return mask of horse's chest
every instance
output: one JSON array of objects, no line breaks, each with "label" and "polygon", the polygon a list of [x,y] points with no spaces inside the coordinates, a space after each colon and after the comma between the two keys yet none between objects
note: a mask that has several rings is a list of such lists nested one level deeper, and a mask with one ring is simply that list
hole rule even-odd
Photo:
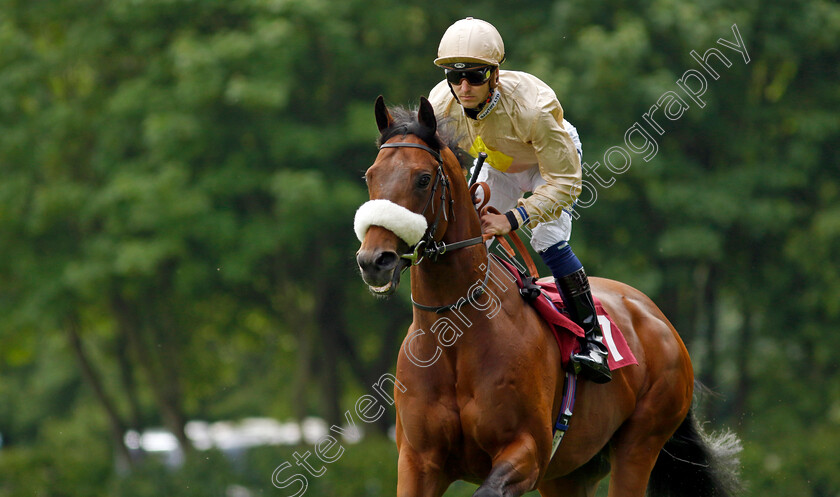
[{"label": "horse's chest", "polygon": [[519,343],[506,343],[505,350],[514,350],[509,356],[502,354],[486,355],[497,367],[495,372],[475,365],[486,364],[474,357],[468,357],[457,365],[442,360],[423,371],[425,375],[416,374],[417,368],[398,368],[398,376],[407,388],[397,401],[401,430],[411,450],[436,453],[446,458],[446,465],[457,478],[471,479],[485,476],[491,465],[493,456],[518,438],[536,416],[539,420],[550,419],[550,391],[540,381],[541,375],[526,374],[523,368],[530,362],[518,359]]},{"label": "horse's chest", "polygon": [[462,476],[473,475],[478,476],[488,472],[492,453],[501,446],[509,442],[508,437],[517,432],[515,416],[511,416],[517,409],[504,409],[500,404],[493,408],[482,402],[480,397],[469,391],[458,391],[456,385],[433,397],[403,399],[398,408],[403,432],[413,447],[444,451],[448,453],[449,464],[451,468]]}]

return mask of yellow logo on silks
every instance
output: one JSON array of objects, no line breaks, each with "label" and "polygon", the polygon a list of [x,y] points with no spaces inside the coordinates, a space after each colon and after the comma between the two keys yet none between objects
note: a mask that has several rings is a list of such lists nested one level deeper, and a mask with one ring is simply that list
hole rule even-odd
[{"label": "yellow logo on silks", "polygon": [[487,163],[501,172],[505,172],[512,164],[513,158],[501,152],[490,149],[483,141],[479,135],[472,145],[468,152],[472,157],[477,157],[479,153],[483,152],[487,154]]}]

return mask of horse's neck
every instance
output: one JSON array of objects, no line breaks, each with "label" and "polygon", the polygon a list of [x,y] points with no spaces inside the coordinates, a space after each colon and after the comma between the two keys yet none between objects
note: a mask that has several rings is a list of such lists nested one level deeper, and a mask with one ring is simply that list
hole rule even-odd
[{"label": "horse's neck", "polygon": [[[496,358],[528,356],[527,350],[541,348],[532,346],[534,334],[522,329],[522,307],[527,306],[520,294],[515,281],[507,270],[502,265],[488,257],[480,244],[473,251],[481,256],[470,263],[462,256],[464,268],[477,267],[480,271],[467,274],[459,266],[457,261],[449,260],[447,265],[435,264],[437,283],[436,291],[418,295],[414,291],[414,281],[433,281],[422,279],[431,275],[412,272],[412,295],[416,303],[435,306],[448,305],[454,306],[440,314],[415,307],[413,328],[423,330],[411,340],[414,350],[437,350],[442,354],[441,361],[449,364],[449,371],[456,371],[465,363],[469,369],[480,362],[480,358],[488,354]],[[484,285],[484,293],[473,300],[468,299],[472,289],[477,288],[477,284]],[[443,378],[444,382],[450,382],[450,378]]]},{"label": "horse's neck", "polygon": [[[427,260],[412,268],[411,279],[412,294],[416,302],[432,306],[444,306],[454,304],[461,298],[468,299],[471,287],[478,281],[483,281],[487,273],[488,256],[483,244],[481,243],[442,254],[436,261]],[[449,222],[442,241],[447,244],[467,240],[481,235],[480,223],[467,196],[461,195],[456,202],[456,211]]]},{"label": "horse's neck", "polygon": [[486,275],[487,256],[483,246],[479,244],[440,256],[437,261],[428,261],[412,269],[412,294],[417,302],[432,306],[444,306],[454,304],[462,298],[468,299],[472,287],[478,282],[483,282]]}]

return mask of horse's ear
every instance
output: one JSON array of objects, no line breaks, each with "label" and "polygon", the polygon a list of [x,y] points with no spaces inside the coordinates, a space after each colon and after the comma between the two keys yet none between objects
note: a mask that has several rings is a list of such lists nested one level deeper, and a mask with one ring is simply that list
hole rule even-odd
[{"label": "horse's ear", "polygon": [[418,113],[418,119],[419,123],[430,129],[434,134],[436,131],[436,125],[437,127],[436,119],[433,107],[427,98],[421,96],[420,101],[420,105]]},{"label": "horse's ear", "polygon": [[381,95],[376,99],[375,106],[375,113],[377,125],[380,132],[382,132],[393,124],[393,119],[386,106],[384,101],[384,97]]}]

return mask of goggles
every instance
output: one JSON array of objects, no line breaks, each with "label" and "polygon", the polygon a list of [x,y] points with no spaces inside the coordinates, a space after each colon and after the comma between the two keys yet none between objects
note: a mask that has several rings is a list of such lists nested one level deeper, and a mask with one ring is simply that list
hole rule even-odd
[{"label": "goggles", "polygon": [[446,68],[445,71],[446,78],[449,83],[455,85],[459,85],[462,79],[467,79],[466,80],[470,86],[479,86],[485,84],[492,76],[494,68],[493,66],[483,66],[483,67],[464,69],[452,69]]}]

